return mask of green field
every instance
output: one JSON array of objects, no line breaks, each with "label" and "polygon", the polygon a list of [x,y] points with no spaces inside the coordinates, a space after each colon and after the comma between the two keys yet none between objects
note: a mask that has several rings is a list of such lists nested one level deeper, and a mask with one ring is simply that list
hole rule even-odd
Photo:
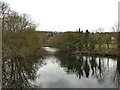
[{"label": "green field", "polygon": [[[116,48],[117,48],[117,44],[109,44],[109,49]],[[107,47],[108,49],[107,44],[103,44],[102,46],[101,44],[101,48],[106,48],[107,50]],[[96,48],[99,48],[99,45],[96,45]]]},{"label": "green field", "polygon": [[[112,48],[117,48],[117,44],[109,44],[109,48],[111,49]],[[104,47],[107,48],[107,44],[105,44]]]}]

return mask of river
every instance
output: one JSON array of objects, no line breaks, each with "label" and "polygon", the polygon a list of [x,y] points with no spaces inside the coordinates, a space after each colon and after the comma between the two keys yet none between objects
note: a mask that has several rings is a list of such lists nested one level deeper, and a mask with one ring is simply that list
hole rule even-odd
[{"label": "river", "polygon": [[24,58],[20,57],[10,58],[4,60],[3,63],[3,72],[2,79],[3,87],[15,88],[16,87],[29,87],[48,88],[116,88],[120,87],[120,59],[115,57],[115,58],[104,57],[88,56],[81,56],[73,55],[66,53],[58,53],[56,56],[57,51],[59,51],[59,49],[47,47],[43,47],[43,49],[47,51],[49,54],[40,58],[32,56]]}]

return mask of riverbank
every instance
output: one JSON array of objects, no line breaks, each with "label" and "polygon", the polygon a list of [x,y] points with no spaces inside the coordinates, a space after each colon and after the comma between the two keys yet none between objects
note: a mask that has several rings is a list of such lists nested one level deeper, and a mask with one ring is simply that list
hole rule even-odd
[{"label": "riverbank", "polygon": [[4,53],[2,54],[2,58],[3,60],[7,58],[20,57],[25,57],[30,56],[41,57],[47,54],[47,52],[41,48],[39,48],[35,49],[30,51],[31,50],[25,51],[19,50],[19,52],[15,53],[17,52],[13,52],[11,49],[11,53]]},{"label": "riverbank", "polygon": [[68,52],[74,55],[89,55],[102,56],[107,57],[107,56],[120,57],[120,54],[116,51],[118,50],[113,49],[107,50],[103,49],[105,50],[96,50],[91,52],[86,50],[82,51],[77,50],[75,51],[64,50],[60,50],[60,52],[66,52],[64,53]]},{"label": "riverbank", "polygon": [[116,51],[112,50],[108,50],[104,51],[106,50],[101,50],[92,52],[86,51],[77,51],[79,50],[72,52],[72,54],[83,55],[90,55],[103,56],[111,56],[120,57],[120,54]]}]

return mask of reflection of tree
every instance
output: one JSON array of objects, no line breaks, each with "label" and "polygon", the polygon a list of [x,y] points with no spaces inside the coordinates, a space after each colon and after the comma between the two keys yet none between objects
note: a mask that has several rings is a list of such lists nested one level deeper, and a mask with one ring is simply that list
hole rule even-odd
[{"label": "reflection of tree", "polygon": [[27,58],[19,57],[14,57],[16,58],[7,59],[3,60],[2,71],[3,69],[2,74],[3,72],[2,77],[3,80],[2,81],[3,87],[10,87],[8,88],[12,87],[10,88],[21,87],[31,87],[30,82],[29,84],[29,80],[34,80],[35,76],[35,72],[37,68],[38,67],[33,66],[37,61],[39,58],[37,57],[25,57]]},{"label": "reflection of tree", "polygon": [[83,69],[82,71],[83,67],[83,57],[81,57],[78,59],[77,60],[74,56],[72,57],[69,55],[65,55],[63,56],[58,56],[60,59],[62,68],[63,67],[65,67],[65,71],[68,73],[72,73],[76,72],[76,74],[80,79],[82,75],[83,77]]},{"label": "reflection of tree", "polygon": [[120,58],[118,58],[117,63],[117,70],[120,76]]},{"label": "reflection of tree", "polygon": [[115,81],[115,85],[119,88],[120,88],[120,58],[118,58],[117,63],[117,67],[115,73],[113,74],[113,78],[112,79],[114,83]]},{"label": "reflection of tree", "polygon": [[86,76],[88,79],[89,74],[89,70],[90,70],[88,63],[88,58],[86,56],[86,58],[83,70],[84,70]]},{"label": "reflection of tree", "polygon": [[[111,72],[112,69],[110,69],[115,67],[110,66],[110,62],[111,63],[109,59],[109,58],[104,60],[104,58],[99,57],[99,58],[84,56],[80,56],[78,60],[75,56],[72,56],[64,54],[63,56],[63,53],[61,57],[61,55],[58,55],[58,59],[59,58],[61,62],[61,66],[64,67],[65,67],[65,71],[68,73],[75,73],[79,78],[84,77],[88,78],[89,77],[93,77],[97,79],[95,80],[99,81],[97,82],[101,84],[105,82],[107,77],[107,76],[111,76],[112,73]],[[120,64],[120,60],[118,60],[117,69],[118,71],[116,72],[119,72],[119,74],[120,75]],[[119,75],[118,77],[117,75],[116,77],[119,78],[119,85],[120,83],[120,77]]]},{"label": "reflection of tree", "polygon": [[117,66],[118,78],[119,76],[118,81],[118,86],[120,89],[120,57],[117,61]]},{"label": "reflection of tree", "polygon": [[96,74],[95,73],[97,64],[94,57],[92,57],[90,61],[92,71],[92,75]]},{"label": "reflection of tree", "polygon": [[[104,65],[104,61],[100,58],[99,57],[98,64],[97,63],[96,59],[94,57],[93,63],[95,66],[94,65],[95,69],[95,73],[94,76],[95,76],[99,83],[103,83],[104,81],[104,73],[103,73],[105,68],[106,68]],[[103,61],[102,63],[100,62]]]}]

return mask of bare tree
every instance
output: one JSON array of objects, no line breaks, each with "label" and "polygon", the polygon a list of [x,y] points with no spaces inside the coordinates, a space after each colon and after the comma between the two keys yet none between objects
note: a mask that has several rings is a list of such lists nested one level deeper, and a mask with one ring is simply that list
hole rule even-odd
[{"label": "bare tree", "polygon": [[11,11],[8,4],[4,2],[0,2],[0,17],[2,24],[2,30],[5,30],[7,18],[9,14],[10,10]]}]

